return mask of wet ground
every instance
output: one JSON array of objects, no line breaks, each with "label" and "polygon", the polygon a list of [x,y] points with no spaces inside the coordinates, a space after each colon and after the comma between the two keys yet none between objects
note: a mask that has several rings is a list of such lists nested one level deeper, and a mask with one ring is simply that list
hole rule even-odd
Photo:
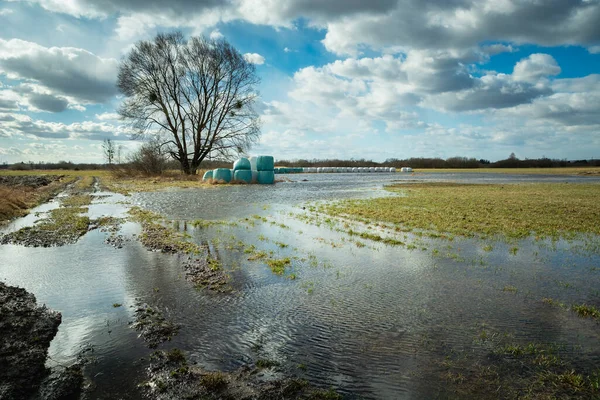
[{"label": "wet ground", "polygon": [[[186,279],[182,256],[149,251],[135,238],[141,226],[129,221],[120,226],[121,249],[104,242],[112,234],[95,228],[74,244],[48,248],[32,248],[15,245],[0,245],[0,279],[8,284],[24,287],[49,307],[62,313],[62,323],[50,349],[49,364],[73,362],[82,349],[93,347],[93,361],[85,370],[96,386],[87,397],[102,399],[142,397],[137,385],[147,379],[145,373],[151,351],[130,325],[139,304],[150,304],[179,326],[178,334],[158,348],[180,348],[189,360],[208,370],[236,371],[240,366],[263,360],[273,360],[284,375],[302,378],[320,388],[332,387],[349,398],[448,398],[455,389],[447,377],[449,359],[466,374],[472,366],[485,361],[496,346],[533,343],[556,346],[561,357],[574,369],[588,374],[600,367],[600,332],[597,321],[581,318],[568,309],[543,302],[552,298],[556,303],[600,305],[600,253],[574,242],[481,242],[476,239],[428,239],[400,233],[393,233],[408,245],[394,246],[349,236],[344,222],[313,215],[308,209],[313,202],[390,195],[382,185],[398,181],[447,180],[481,183],[540,182],[598,182],[599,178],[581,177],[474,174],[415,174],[313,174],[284,176],[292,180],[271,186],[227,186],[136,194],[130,197],[98,192],[87,213],[92,220],[105,215],[125,218],[131,204],[164,214],[174,228],[188,233],[196,244],[206,245],[230,276],[234,291],[222,294],[198,288]],[[31,224],[58,203],[49,203],[3,229],[3,234]],[[265,261],[286,260],[282,275],[274,274]],[[357,227],[387,235],[381,227]],[[191,224],[196,220],[213,220],[215,224]],[[266,257],[252,257],[263,251]]]}]

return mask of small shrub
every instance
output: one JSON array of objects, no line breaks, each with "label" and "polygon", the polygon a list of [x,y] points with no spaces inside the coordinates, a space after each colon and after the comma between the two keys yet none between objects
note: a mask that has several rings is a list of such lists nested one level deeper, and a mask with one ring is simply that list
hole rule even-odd
[{"label": "small shrub", "polygon": [[201,377],[200,384],[209,390],[217,390],[222,388],[227,385],[227,380],[225,375],[221,372],[209,372]]},{"label": "small shrub", "polygon": [[175,348],[166,353],[166,355],[167,359],[171,362],[183,363],[187,362],[184,354],[180,349]]},{"label": "small shrub", "polygon": [[260,369],[265,369],[274,367],[279,365],[279,363],[275,361],[271,360],[264,359],[260,359],[256,361],[256,367]]}]

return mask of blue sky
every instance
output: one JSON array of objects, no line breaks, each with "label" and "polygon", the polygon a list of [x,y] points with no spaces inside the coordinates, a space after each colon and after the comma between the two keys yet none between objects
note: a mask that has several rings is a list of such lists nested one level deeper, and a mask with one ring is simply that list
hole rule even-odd
[{"label": "blue sky", "polygon": [[130,139],[131,131],[114,114],[121,100],[115,84],[119,61],[138,40],[151,40],[156,33],[178,29],[189,35],[223,37],[255,63],[261,79],[259,109],[262,121],[261,140],[250,152],[272,154],[278,159],[315,158],[364,158],[382,161],[388,158],[465,156],[498,160],[513,152],[520,158],[548,157],[573,160],[600,156],[600,0],[561,1],[493,0],[420,1],[416,0],[328,0],[227,0],[173,0],[168,2],[157,0],[0,0],[0,162],[45,161],[102,162],[101,142],[108,137],[123,146],[124,153],[134,150],[141,143]]}]

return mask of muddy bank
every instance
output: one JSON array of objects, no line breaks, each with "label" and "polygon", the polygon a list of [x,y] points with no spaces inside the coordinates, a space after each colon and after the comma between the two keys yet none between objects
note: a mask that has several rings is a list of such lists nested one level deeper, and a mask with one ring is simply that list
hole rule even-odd
[{"label": "muddy bank", "polygon": [[87,208],[81,207],[62,207],[57,209],[51,210],[48,217],[36,223],[34,226],[21,228],[20,230],[4,235],[0,240],[0,244],[17,244],[29,247],[40,247],[61,246],[75,243],[82,236],[87,233],[90,225],[90,218],[82,214],[87,212]]},{"label": "muddy bank", "polygon": [[[42,247],[61,246],[74,243],[90,229],[91,220],[85,215],[92,200],[91,194],[94,178],[88,178],[79,180],[67,188],[66,192],[67,196],[60,198],[61,207],[50,210],[47,214],[39,214],[40,219],[32,226],[27,226],[3,236],[0,239],[0,244],[16,244],[31,247]],[[44,176],[31,176],[42,181],[47,178]]]},{"label": "muddy bank", "polygon": [[80,398],[83,392],[82,387],[84,383],[84,378],[82,370],[83,365],[78,363],[74,365],[63,368],[53,370],[43,381],[38,392],[33,398],[33,400],[76,400]]},{"label": "muddy bank", "polygon": [[14,186],[25,186],[31,188],[37,188],[51,184],[53,182],[60,180],[64,175],[17,175],[13,176],[0,176],[0,185],[16,187]]},{"label": "muddy bank", "polygon": [[57,331],[61,321],[61,314],[36,304],[35,296],[24,289],[8,286],[0,282],[0,398],[5,399],[27,398],[33,395],[48,372],[45,366],[48,348]]},{"label": "muddy bank", "polygon": [[188,364],[184,353],[177,349],[169,351],[156,351],[151,358],[151,364],[147,371],[148,379],[143,386],[146,396],[152,399],[159,400],[193,398],[214,399],[249,400],[260,399],[264,400],[277,399],[308,399],[312,400],[325,399],[333,400],[343,398],[331,389],[326,391],[313,388],[305,380],[284,378],[279,374],[271,369],[254,366],[245,366],[231,373],[205,371],[200,367]]},{"label": "muddy bank", "polygon": [[218,259],[211,257],[208,253],[208,247],[204,245],[199,245],[189,240],[189,235],[164,225],[164,218],[158,214],[134,206],[129,212],[132,221],[140,223],[143,232],[138,236],[138,240],[149,250],[175,254],[187,258],[183,263],[186,279],[201,287],[218,292],[231,292],[230,278],[224,270]]},{"label": "muddy bank", "polygon": [[81,357],[78,362],[70,366],[56,368],[52,370],[46,368],[45,364],[50,344],[57,332],[62,318],[60,313],[37,305],[35,296],[24,289],[10,286],[0,282],[0,399],[65,400],[75,400],[80,398],[84,379],[82,370],[85,360]]},{"label": "muddy bank", "polygon": [[206,288],[212,291],[224,293],[232,291],[229,281],[229,278],[217,260],[207,257],[198,258],[194,257],[184,262],[183,265],[187,280],[194,283],[199,287]]},{"label": "muddy bank", "polygon": [[152,307],[145,303],[139,304],[135,312],[135,320],[131,327],[140,332],[140,336],[147,344],[151,348],[156,348],[159,344],[172,339],[179,331],[179,326],[166,318],[161,310],[157,307]]}]

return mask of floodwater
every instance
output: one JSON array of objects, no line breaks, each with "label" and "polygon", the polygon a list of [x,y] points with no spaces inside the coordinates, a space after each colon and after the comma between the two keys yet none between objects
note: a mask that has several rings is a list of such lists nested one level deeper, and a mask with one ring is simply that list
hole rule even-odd
[{"label": "floodwater", "polygon": [[[447,398],[451,390],[440,366],[447,357],[461,354],[477,362],[485,359],[494,343],[481,337],[507,337],[516,343],[544,343],[560,345],[561,357],[582,373],[600,368],[600,333],[597,322],[579,318],[572,312],[543,303],[542,298],[551,298],[567,304],[600,305],[600,254],[576,242],[484,242],[474,239],[429,239],[401,233],[391,233],[380,227],[349,226],[395,236],[413,246],[393,246],[349,236],[343,223],[312,215],[304,207],[318,201],[392,195],[381,187],[398,180],[445,180],[481,183],[540,182],[599,182],[600,178],[586,177],[480,174],[431,174],[413,175],[376,173],[372,174],[310,174],[284,175],[292,181],[269,186],[229,186],[135,194],[129,197],[101,192],[88,211],[92,219],[102,215],[124,216],[131,204],[164,214],[175,227],[190,234],[193,241],[207,245],[232,277],[234,293],[218,294],[196,289],[187,281],[177,256],[148,251],[134,239],[140,226],[126,222],[119,232],[128,238],[121,249],[103,243],[108,234],[95,229],[74,244],[56,248],[29,248],[13,245],[0,245],[0,278],[8,284],[24,287],[50,308],[60,311],[64,319],[50,349],[49,365],[71,363],[83,349],[92,348],[94,361],[85,371],[95,384],[90,399],[141,398],[137,384],[145,380],[144,371],[151,351],[129,326],[137,301],[155,305],[182,327],[178,335],[158,348],[181,348],[190,360],[210,370],[231,370],[262,358],[277,361],[285,375],[303,378],[322,388],[332,387],[349,398],[416,399]],[[273,253],[272,258],[289,257],[291,264],[283,276],[274,275],[263,260],[249,261],[248,247]],[[227,222],[195,229],[190,222],[199,218]],[[13,230],[35,220],[30,216],[4,229]],[[42,205],[39,211],[47,211],[52,205]]]}]

